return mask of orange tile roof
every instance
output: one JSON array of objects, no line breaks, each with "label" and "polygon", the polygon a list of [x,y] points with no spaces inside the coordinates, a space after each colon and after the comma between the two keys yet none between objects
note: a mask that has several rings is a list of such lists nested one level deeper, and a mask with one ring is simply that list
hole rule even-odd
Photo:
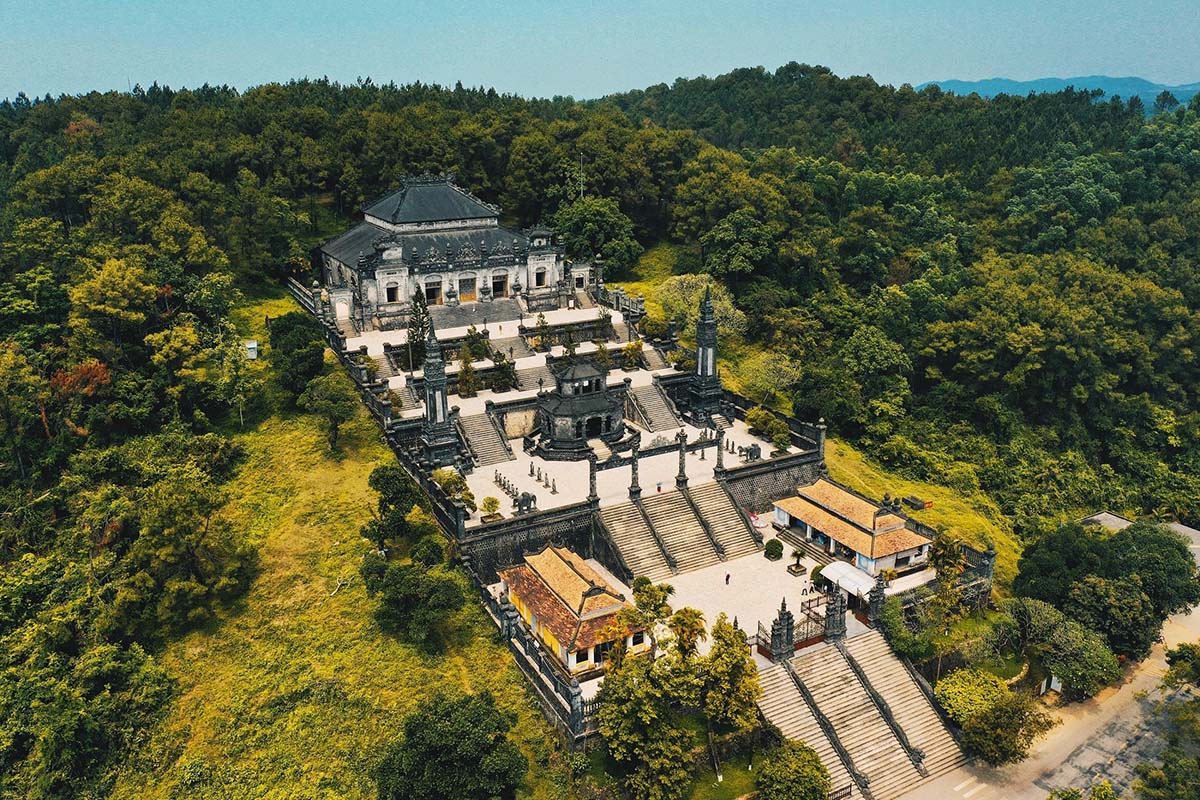
[{"label": "orange tile roof", "polygon": [[[617,623],[618,612],[629,604],[598,573],[576,554],[564,548],[548,546],[538,553],[526,556],[523,564],[497,572],[513,595],[520,599],[568,652],[586,649],[613,638],[608,635],[610,627]],[[635,630],[626,628],[623,635],[628,635]]]},{"label": "orange tile roof", "polygon": [[812,485],[799,487],[797,496],[777,501],[774,505],[849,548],[870,558],[877,559],[926,544],[930,541],[927,537],[907,529],[903,518],[891,512],[875,515],[883,508],[826,479],[822,478]]}]

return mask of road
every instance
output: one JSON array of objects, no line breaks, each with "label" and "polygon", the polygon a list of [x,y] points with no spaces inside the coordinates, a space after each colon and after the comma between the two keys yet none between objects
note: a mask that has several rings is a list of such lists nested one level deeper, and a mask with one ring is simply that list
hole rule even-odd
[{"label": "road", "polygon": [[[1136,763],[1157,759],[1164,745],[1161,733],[1165,715],[1155,712],[1160,702],[1178,700],[1177,694],[1165,699],[1158,686],[1166,670],[1165,651],[1181,643],[1200,641],[1200,608],[1193,608],[1189,613],[1172,616],[1163,627],[1163,642],[1155,646],[1150,656],[1130,669],[1120,685],[1108,688],[1089,701],[1051,709],[1061,723],[1036,745],[1025,762],[998,769],[967,765],[903,796],[907,800],[1044,800],[1051,790],[1071,786],[1083,788],[1100,779],[1109,779],[1119,791],[1128,791]],[[1192,550],[1200,562],[1200,536],[1192,534]]]}]

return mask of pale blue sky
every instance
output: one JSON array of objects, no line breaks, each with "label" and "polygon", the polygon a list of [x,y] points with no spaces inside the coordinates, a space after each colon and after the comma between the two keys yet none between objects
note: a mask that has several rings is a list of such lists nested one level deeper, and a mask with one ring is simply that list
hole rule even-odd
[{"label": "pale blue sky", "polygon": [[954,78],[1134,75],[1169,84],[1200,81],[1200,0],[961,0],[812,2],[767,0],[746,4],[714,0],[607,2],[458,0],[452,3],[205,0],[172,3],[150,0],[0,0],[0,97],[118,88],[157,81],[174,86],[228,83],[240,88],[273,80],[324,75],[346,82],[368,75],[376,81],[462,83],[539,96],[570,94],[580,99],[672,80],[679,76],[716,75],[738,66],[761,65],[771,69],[792,60],[828,66],[840,75],[869,74],[881,82],[895,84]]}]

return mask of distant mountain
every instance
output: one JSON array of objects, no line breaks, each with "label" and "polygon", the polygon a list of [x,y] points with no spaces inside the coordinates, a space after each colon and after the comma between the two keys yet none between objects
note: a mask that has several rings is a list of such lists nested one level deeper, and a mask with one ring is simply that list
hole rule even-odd
[{"label": "distant mountain", "polygon": [[1068,78],[1045,78],[1023,81],[1001,78],[994,78],[975,81],[949,80],[927,82],[918,86],[918,90],[935,84],[945,91],[961,96],[975,93],[988,98],[1001,94],[1023,96],[1033,93],[1052,93],[1071,87],[1082,90],[1101,89],[1107,97],[1119,96],[1124,99],[1136,96],[1140,98],[1148,111],[1152,110],[1154,100],[1164,89],[1170,91],[1180,103],[1187,104],[1194,95],[1200,92],[1200,82],[1174,86],[1155,83],[1139,77],[1115,77],[1094,75]]}]

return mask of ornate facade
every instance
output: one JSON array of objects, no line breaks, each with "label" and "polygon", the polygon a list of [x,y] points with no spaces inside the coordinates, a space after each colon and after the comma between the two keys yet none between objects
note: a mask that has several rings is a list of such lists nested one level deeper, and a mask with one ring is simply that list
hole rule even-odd
[{"label": "ornate facade", "polygon": [[352,321],[359,330],[384,327],[388,318],[404,315],[415,293],[421,292],[430,306],[489,301],[520,296],[529,310],[557,308],[564,296],[586,286],[589,276],[582,270],[576,283],[549,229],[537,227],[519,232],[499,225],[500,209],[478,199],[452,182],[452,176],[404,177],[399,188],[363,208],[364,219],[359,225],[321,247],[322,271],[335,318]]}]

